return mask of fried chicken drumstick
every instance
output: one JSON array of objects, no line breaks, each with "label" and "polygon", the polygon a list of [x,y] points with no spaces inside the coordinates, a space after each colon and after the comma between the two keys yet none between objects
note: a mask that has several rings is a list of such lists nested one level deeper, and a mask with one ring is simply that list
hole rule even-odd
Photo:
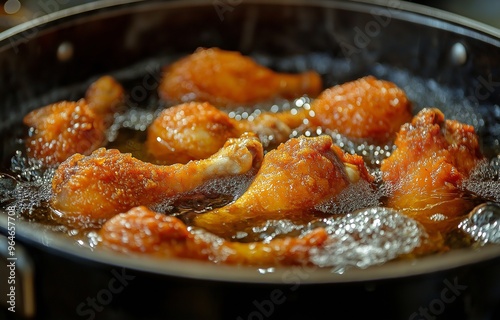
[{"label": "fried chicken drumstick", "polygon": [[[402,126],[395,141],[396,149],[391,155],[381,163],[382,178],[389,185],[393,191],[389,196],[387,205],[398,210],[422,223],[430,231],[446,231],[447,226],[457,221],[453,219],[469,212],[473,204],[462,195],[461,184],[483,158],[479,148],[478,138],[473,127],[453,120],[445,120],[444,114],[439,110],[432,107],[421,111],[415,116],[411,122]],[[433,216],[440,213],[439,217]]]},{"label": "fried chicken drumstick", "polygon": [[26,115],[22,121],[29,127],[29,136],[26,140],[26,149],[29,157],[38,159],[49,165],[55,165],[62,162],[72,155],[78,153],[87,155],[106,143],[106,131],[112,123],[114,113],[118,111],[124,101],[125,93],[121,85],[109,76],[103,76],[90,85],[84,98],[77,101],[61,101],[35,110]]},{"label": "fried chicken drumstick", "polygon": [[196,216],[193,220],[193,225],[200,227],[225,238],[230,238],[236,231],[245,229],[249,226],[263,221],[277,219],[290,219],[302,222],[311,220],[313,211],[316,207],[340,194],[346,187],[361,180],[372,182],[373,178],[366,169],[363,159],[359,156],[345,153],[332,143],[332,138],[325,135],[315,137],[305,137],[293,138],[266,154],[261,167],[248,189],[236,201],[223,207]]},{"label": "fried chicken drumstick", "polygon": [[336,131],[350,138],[360,138],[369,140],[375,143],[385,143],[394,138],[401,126],[412,120],[412,106],[404,91],[394,83],[389,81],[378,79],[372,76],[367,76],[362,78],[331,87],[323,91],[311,104],[311,109],[315,114],[307,118],[310,122],[310,126],[317,126]]},{"label": "fried chicken drumstick", "polygon": [[226,264],[265,266],[288,265],[310,265],[309,252],[312,247],[320,247],[328,237],[325,229],[321,228],[316,229],[307,234],[300,237],[290,237],[272,240],[268,243],[261,242],[247,243],[242,243],[227,241],[201,229],[188,228],[182,221],[177,218],[154,212],[142,206],[131,209],[126,213],[120,214],[107,221],[100,230],[99,234],[102,240],[100,245],[119,252],[130,253],[145,253],[166,258],[186,258]]},{"label": "fried chicken drumstick", "polygon": [[296,74],[279,73],[256,63],[254,60],[235,51],[228,51],[215,48],[204,49],[200,48],[190,55],[181,59],[166,67],[163,71],[162,79],[159,88],[159,95],[163,100],[174,103],[179,103],[191,101],[207,101],[217,106],[248,105],[273,100],[279,98],[291,99],[305,95],[316,96],[322,89],[322,81],[319,75],[313,71]]},{"label": "fried chicken drumstick", "polygon": [[238,121],[229,117],[226,113],[207,103],[189,102],[165,109],[159,115],[148,128],[147,133],[146,147],[148,152],[156,162],[168,164],[175,163],[186,163],[191,160],[197,160],[207,158],[219,150],[227,139],[238,137],[247,132],[252,132],[259,136],[272,136],[273,141],[278,144],[287,140],[291,133],[290,128],[276,117],[262,114],[253,121],[242,120]]},{"label": "fried chicken drumstick", "polygon": [[352,138],[361,138],[383,143],[393,138],[402,124],[411,121],[411,105],[404,92],[393,83],[369,76],[335,86],[326,90],[306,108],[302,109],[298,112],[286,111],[278,113],[266,112],[262,113],[251,120],[236,120],[231,118],[224,112],[209,103],[190,102],[163,110],[148,128],[147,149],[154,159],[170,163],[185,163],[190,160],[203,159],[216,152],[228,138],[238,136],[245,132],[254,132],[263,140],[271,141],[270,149],[289,139],[292,131],[300,126],[312,128],[319,127],[336,131]]},{"label": "fried chicken drumstick", "polygon": [[228,140],[222,149],[208,159],[190,162],[184,165],[159,166],[136,159],[129,154],[123,154],[113,149],[107,150],[103,148],[97,150],[89,156],[85,156],[78,154],[71,157],[57,168],[52,183],[53,195],[51,201],[51,206],[60,216],[62,220],[68,223],[76,222],[91,225],[98,225],[115,215],[140,205],[149,206],[156,205],[171,197],[190,191],[213,179],[242,174],[260,166],[263,155],[262,146],[256,137],[249,135],[243,135],[242,137]]}]

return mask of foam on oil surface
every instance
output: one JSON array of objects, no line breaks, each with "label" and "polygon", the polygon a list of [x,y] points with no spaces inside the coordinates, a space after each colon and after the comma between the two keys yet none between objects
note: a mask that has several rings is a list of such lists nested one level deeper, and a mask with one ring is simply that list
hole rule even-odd
[{"label": "foam on oil surface", "polygon": [[467,234],[478,243],[482,245],[490,243],[500,244],[500,204],[498,203],[487,202],[479,205],[472,210],[468,217],[463,220],[459,225],[459,229]]},{"label": "foam on oil surface", "polygon": [[338,195],[336,197],[316,206],[315,209],[322,212],[332,214],[345,214],[364,208],[377,206],[381,204],[379,190],[373,188],[367,181],[362,180],[357,183],[351,184]]},{"label": "foam on oil surface", "polygon": [[403,215],[391,209],[382,207],[374,207],[353,212],[336,219],[328,219],[311,224],[308,228],[324,227],[328,233],[329,237],[325,246],[311,249],[310,254],[311,262],[320,267],[331,267],[337,272],[342,272],[349,267],[366,268],[370,266],[382,264],[403,254],[410,253],[414,248],[418,247],[427,235],[423,228],[414,220]]},{"label": "foam on oil surface", "polygon": [[51,188],[51,183],[54,173],[54,169],[45,169],[39,161],[32,159],[28,159],[23,156],[21,152],[17,152],[15,156],[11,159],[11,174],[0,174],[0,202],[9,214],[14,214],[18,219],[21,213],[34,219],[40,207],[44,207],[51,197],[52,193]]},{"label": "foam on oil surface", "polygon": [[469,178],[464,181],[462,185],[462,188],[475,195],[488,200],[493,201],[500,202],[500,155],[488,161],[485,161],[480,164],[474,169]]}]

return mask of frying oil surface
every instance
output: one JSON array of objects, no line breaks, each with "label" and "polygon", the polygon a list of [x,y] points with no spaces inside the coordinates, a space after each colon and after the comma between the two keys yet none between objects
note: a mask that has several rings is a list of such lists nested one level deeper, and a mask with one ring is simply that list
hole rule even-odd
[{"label": "frying oil surface", "polygon": [[[230,240],[243,242],[266,241],[285,236],[298,236],[310,230],[315,223],[328,227],[332,235],[340,228],[339,238],[322,251],[313,253],[318,265],[332,266],[334,258],[339,263],[366,266],[387,261],[402,253],[407,253],[416,246],[424,235],[416,225],[406,220],[398,220],[384,209],[371,209],[352,214],[357,210],[379,206],[390,191],[382,184],[378,168],[382,160],[388,157],[395,148],[392,144],[380,146],[353,140],[334,132],[318,128],[314,130],[295,130],[290,137],[330,135],[335,143],[348,153],[362,155],[368,168],[375,177],[378,188],[374,190],[362,183],[349,188],[339,197],[340,201],[325,203],[315,209],[332,217],[306,225],[297,224],[288,220],[272,220],[238,233]],[[21,146],[11,160],[11,167],[0,170],[6,173],[0,176],[0,200],[3,210],[16,213],[19,218],[43,225],[52,230],[65,233],[80,246],[93,248],[99,240],[94,230],[76,230],[59,225],[53,218],[53,213],[48,203],[51,197],[51,182],[54,169],[44,169],[37,161],[27,160]],[[475,106],[452,90],[441,87],[435,82],[413,77],[406,72],[377,64],[373,70],[373,75],[393,81],[400,85],[414,104],[414,114],[425,107],[432,106],[440,108],[447,116],[475,126],[480,133],[484,131],[485,122],[475,110]],[[184,222],[189,223],[193,216],[227,204],[236,199],[245,191],[253,178],[249,175],[215,180],[188,194],[166,200],[152,209],[181,218]],[[151,161],[144,147],[147,128],[165,106],[159,103],[154,93],[150,92],[148,97],[131,102],[128,111],[117,116],[108,134],[108,148],[116,148],[144,161]],[[489,200],[500,202],[500,154],[498,150],[498,136],[492,140],[493,153],[498,155],[478,168],[464,184],[464,188],[471,191],[484,201]],[[236,120],[252,120],[264,111],[278,112],[298,110],[309,107],[310,97],[301,97],[292,101],[278,101],[249,108],[241,107],[227,113]],[[273,63],[281,69],[300,70],[312,67],[320,61],[325,63],[314,67],[327,73],[330,67],[339,67],[339,61],[327,60],[323,57],[282,59]],[[131,89],[138,86],[130,79],[135,78],[141,81],[136,70],[118,72],[132,84]],[[264,147],[272,145],[273,136],[261,137]],[[377,225],[394,226],[401,229],[373,228]],[[348,66],[341,62],[338,70],[348,72]],[[265,62],[267,57],[255,57]],[[351,252],[342,256],[337,252]]]}]

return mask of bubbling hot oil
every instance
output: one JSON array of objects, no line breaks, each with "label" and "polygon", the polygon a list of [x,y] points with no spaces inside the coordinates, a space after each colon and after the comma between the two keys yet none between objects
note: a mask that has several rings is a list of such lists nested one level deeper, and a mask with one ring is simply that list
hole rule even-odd
[{"label": "bubbling hot oil", "polygon": [[[378,168],[382,161],[389,156],[394,149],[394,144],[379,146],[360,140],[355,141],[333,131],[316,128],[294,130],[290,137],[330,135],[335,143],[348,153],[362,155],[368,168],[376,178],[377,189],[373,190],[362,184],[349,188],[338,200],[325,203],[315,208],[320,212],[332,215],[331,219],[316,221],[306,225],[287,220],[270,220],[242,232],[235,232],[232,241],[270,241],[275,238],[287,236],[296,236],[306,233],[315,225],[341,227],[348,234],[354,230],[356,234],[349,243],[331,242],[332,250],[347,252],[356,246],[367,245],[360,242],[359,234],[368,234],[373,243],[385,244],[389,240],[383,232],[372,228],[365,232],[359,229],[367,222],[389,224],[396,218],[382,209],[383,198],[390,193],[382,183]],[[50,208],[51,184],[54,169],[45,169],[37,162],[27,158],[21,147],[12,158],[9,172],[0,176],[0,204],[4,211],[15,213],[18,218],[42,225],[56,232],[64,233],[79,245],[93,249],[99,240],[95,229],[73,229],[57,223]],[[417,78],[404,71],[377,64],[371,72],[376,77],[385,78],[401,85],[414,105],[414,113],[428,106],[438,107],[449,117],[454,115],[457,120],[474,125],[481,132],[484,128],[485,121],[474,111],[476,106],[457,96],[455,91],[444,88],[432,81]],[[194,216],[228,204],[236,199],[246,190],[252,179],[251,175],[216,180],[192,192],[165,201],[152,209],[176,216],[188,224]],[[117,116],[108,134],[108,148],[116,148],[144,161],[152,161],[144,148],[147,128],[164,107],[153,97],[146,102],[149,107],[132,106],[126,113]],[[497,155],[488,163],[483,164],[464,184],[464,189],[469,190],[481,199],[499,201],[500,154],[498,148],[493,151]],[[258,105],[251,108],[242,107],[227,111],[230,117],[236,120],[252,120],[264,112],[298,112],[303,108],[310,107],[311,97],[301,97],[291,101],[279,101]],[[315,56],[313,60],[283,59],[278,63],[283,69],[300,70],[311,66],[311,61],[322,61],[321,69],[325,74],[330,72],[329,65],[336,70],[348,72],[347,68],[338,68],[338,62]],[[383,259],[378,255],[372,259],[366,256],[344,256],[345,260],[355,265],[368,265],[394,258],[390,254]],[[315,253],[319,265],[332,265],[332,251]],[[356,215],[350,213],[367,208],[382,208],[376,212],[376,222],[366,218],[366,212]],[[400,249],[406,253],[410,247],[407,242],[396,243],[391,241],[392,255]],[[261,139],[268,152],[272,148],[273,137],[264,135]],[[400,220],[406,226],[412,228],[413,224]],[[336,232],[330,227],[332,233]]]}]

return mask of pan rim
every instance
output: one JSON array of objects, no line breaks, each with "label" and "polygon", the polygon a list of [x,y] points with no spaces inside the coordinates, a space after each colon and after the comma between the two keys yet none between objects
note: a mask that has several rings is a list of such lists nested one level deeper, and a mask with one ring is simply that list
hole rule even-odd
[{"label": "pan rim", "polygon": [[[416,22],[423,23],[422,18],[426,17],[435,20],[431,26],[451,31],[456,31],[460,28],[464,28],[476,34],[479,32],[488,35],[480,39],[487,42],[493,41],[497,44],[500,44],[500,29],[482,22],[466,17],[462,15],[423,5],[402,0],[335,0],[331,1],[319,0],[285,0],[248,0],[244,3],[248,5],[257,4],[277,5],[276,4],[315,6],[342,9],[355,9],[366,12],[370,8],[376,7],[385,8],[395,7],[394,3],[397,3],[398,8],[392,13],[399,14],[409,14],[414,16],[418,16]],[[72,18],[79,15],[103,9],[108,9],[115,10],[120,7],[131,5],[147,6],[158,5],[171,7],[214,4],[208,0],[174,0],[167,3],[158,1],[134,0],[98,0],[40,16],[0,32],[0,49],[4,42],[35,27],[40,27],[46,24],[63,20],[65,18]],[[449,23],[449,26],[435,24],[436,21]],[[455,24],[458,28],[452,28]],[[497,38],[492,40],[490,37]]]},{"label": "pan rim", "polygon": [[[353,267],[339,272],[326,268],[299,266],[266,268],[262,267],[221,265],[208,262],[184,259],[174,259],[168,260],[143,256],[123,254],[106,250],[93,250],[80,246],[57,233],[39,226],[34,228],[28,221],[16,221],[16,238],[21,239],[21,245],[28,243],[42,250],[51,252],[67,259],[97,263],[115,268],[122,268],[172,277],[223,282],[241,283],[286,284],[298,273],[302,275],[300,284],[333,284],[388,280],[406,278],[455,269],[500,258],[500,245],[488,245],[475,248],[466,248],[453,250],[442,254],[415,259],[392,261],[362,269]],[[7,215],[0,215],[0,229],[7,229]],[[39,227],[41,232],[32,232]]]}]

